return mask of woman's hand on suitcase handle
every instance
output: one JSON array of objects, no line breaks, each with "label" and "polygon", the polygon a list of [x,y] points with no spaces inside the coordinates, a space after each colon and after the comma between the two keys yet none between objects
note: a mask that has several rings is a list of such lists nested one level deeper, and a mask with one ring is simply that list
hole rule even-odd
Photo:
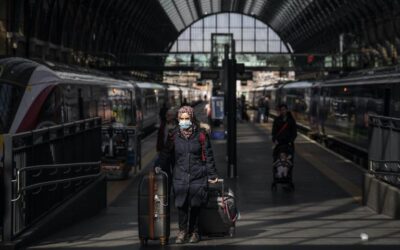
[{"label": "woman's hand on suitcase handle", "polygon": [[208,182],[213,184],[218,182],[218,177],[217,177],[213,179],[208,179]]},{"label": "woman's hand on suitcase handle", "polygon": [[157,166],[154,168],[155,173],[157,174],[161,173],[162,170],[161,167]]}]

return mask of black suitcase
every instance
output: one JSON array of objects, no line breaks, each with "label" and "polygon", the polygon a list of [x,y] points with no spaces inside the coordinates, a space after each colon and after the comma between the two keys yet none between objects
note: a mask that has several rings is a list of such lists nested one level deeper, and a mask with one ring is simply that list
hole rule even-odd
[{"label": "black suitcase", "polygon": [[[199,231],[200,235],[205,236],[228,236],[233,237],[235,234],[236,221],[238,213],[232,191],[228,192],[224,189],[224,184],[223,180],[219,180],[217,183],[213,184],[209,183],[208,192],[208,200],[206,204],[200,209],[199,220]],[[226,211],[226,207],[224,208],[227,204],[227,202],[230,202],[231,213],[232,217]]]},{"label": "black suitcase", "polygon": [[156,175],[152,170],[148,174],[143,176],[139,184],[138,220],[140,243],[145,246],[149,240],[160,240],[160,244],[164,245],[168,244],[170,233],[170,210],[169,205],[168,182],[168,176],[164,171]]}]

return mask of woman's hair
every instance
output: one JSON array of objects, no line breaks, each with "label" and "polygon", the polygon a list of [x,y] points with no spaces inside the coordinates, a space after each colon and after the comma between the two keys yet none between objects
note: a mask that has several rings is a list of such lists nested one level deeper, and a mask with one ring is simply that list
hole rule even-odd
[{"label": "woman's hair", "polygon": [[194,113],[194,109],[190,106],[183,106],[178,110],[177,115],[177,117],[178,121],[180,117],[183,113],[187,113],[190,117],[190,119],[195,126],[198,127],[199,127],[199,122],[196,117]]},{"label": "woman's hair", "polygon": [[190,116],[191,120],[194,118],[194,111],[192,107],[188,106],[181,106],[183,107],[179,108],[178,113],[178,120],[179,118],[183,113],[187,113]]}]

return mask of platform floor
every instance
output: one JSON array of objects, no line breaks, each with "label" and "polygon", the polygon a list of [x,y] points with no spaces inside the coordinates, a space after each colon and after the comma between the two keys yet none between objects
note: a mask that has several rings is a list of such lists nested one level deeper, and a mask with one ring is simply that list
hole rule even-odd
[{"label": "platform floor", "polygon": [[[296,190],[292,192],[287,192],[280,188],[275,193],[270,190],[272,179],[271,163],[272,146],[270,138],[270,124],[238,123],[238,178],[232,180],[226,178],[226,145],[224,141],[213,141],[213,147],[219,173],[236,193],[242,218],[237,222],[237,230],[235,238],[205,238],[199,244],[170,245],[162,249],[193,249],[197,248],[226,249],[337,249],[394,249],[400,249],[400,221],[391,219],[383,215],[378,215],[366,207],[360,206],[361,186],[363,171],[349,161],[330,152],[300,134],[297,139],[295,165],[293,173]],[[160,249],[158,242],[150,242],[150,246],[141,248],[138,237],[137,216],[137,188],[140,174],[125,183],[126,188],[116,196],[104,212],[57,233],[29,248],[35,249]],[[177,230],[177,212],[173,208],[170,241],[174,243]],[[368,240],[361,240],[361,234],[368,234]]]}]

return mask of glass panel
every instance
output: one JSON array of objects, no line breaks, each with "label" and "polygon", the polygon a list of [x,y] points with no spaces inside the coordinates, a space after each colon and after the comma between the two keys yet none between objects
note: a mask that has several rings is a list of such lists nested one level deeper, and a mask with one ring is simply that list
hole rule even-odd
[{"label": "glass panel", "polygon": [[192,34],[191,39],[196,40],[202,40],[203,36],[203,32],[202,28],[192,28],[191,30]]},{"label": "glass panel", "polygon": [[178,47],[179,45],[179,51],[190,51],[190,47],[189,43],[191,42],[188,41],[179,41]]},{"label": "glass panel", "polygon": [[230,30],[231,34],[232,32],[235,40],[240,40],[242,39],[242,35],[241,32],[242,32],[241,28],[231,28]]},{"label": "glass panel", "polygon": [[254,19],[247,16],[243,16],[243,27],[254,27]]},{"label": "glass panel", "polygon": [[215,28],[205,28],[204,31],[204,39],[209,40],[211,40],[211,35],[212,33],[216,33],[216,32]]},{"label": "glass panel", "polygon": [[203,45],[202,47],[203,41],[201,40],[194,40],[196,41],[192,41],[191,51],[196,52],[201,52],[203,49]]},{"label": "glass panel", "polygon": [[221,14],[217,15],[217,26],[220,27],[229,27],[229,14]]},{"label": "glass panel", "polygon": [[241,28],[242,22],[242,16],[238,14],[230,14],[230,27],[233,28]]},{"label": "glass panel", "polygon": [[243,29],[243,40],[254,40],[254,29],[250,28],[245,28],[247,29]]},{"label": "glass panel", "polygon": [[203,26],[203,20],[200,20],[196,22],[190,27],[193,28],[202,28]]},{"label": "glass panel", "polygon": [[259,28],[265,28],[266,26],[267,25],[262,22],[258,20],[256,20],[256,27]]},{"label": "glass panel", "polygon": [[267,43],[268,45],[267,41],[256,41],[256,52],[266,52],[267,50]]},{"label": "glass panel", "polygon": [[279,52],[280,50],[280,41],[279,41],[270,40],[269,43],[269,52]]},{"label": "glass panel", "polygon": [[257,28],[256,31],[256,40],[267,40],[267,28]]},{"label": "glass panel", "polygon": [[224,28],[218,27],[217,30],[218,33],[229,33],[229,29],[228,28]]},{"label": "glass panel", "polygon": [[177,42],[175,42],[172,47],[170,51],[172,52],[176,52],[177,50]]},{"label": "glass panel", "polygon": [[215,27],[216,25],[216,16],[208,16],[210,17],[206,17],[204,20],[204,26],[207,27]]},{"label": "glass panel", "polygon": [[284,43],[282,41],[281,43],[281,52],[288,53],[288,51]]},{"label": "glass panel", "polygon": [[189,40],[190,38],[190,28],[186,30],[181,34],[182,35],[178,38],[184,40]]},{"label": "glass panel", "polygon": [[235,42],[235,46],[236,50],[234,51],[238,52],[242,52],[242,41],[240,40],[236,40]]},{"label": "glass panel", "polygon": [[269,29],[269,39],[272,40],[280,40],[280,37],[271,29]]},{"label": "glass panel", "polygon": [[243,41],[243,52],[254,52],[254,41]]},{"label": "glass panel", "polygon": [[210,52],[211,50],[211,40],[208,40],[204,41],[204,51]]}]

